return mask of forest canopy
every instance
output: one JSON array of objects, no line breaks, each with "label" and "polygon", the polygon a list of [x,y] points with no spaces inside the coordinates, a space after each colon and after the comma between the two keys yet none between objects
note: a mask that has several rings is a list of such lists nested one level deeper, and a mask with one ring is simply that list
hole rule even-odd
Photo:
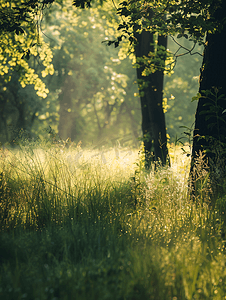
[{"label": "forest canopy", "polygon": [[[1,112],[2,118],[1,142],[10,140],[18,134],[17,126],[24,128],[32,136],[38,134],[49,126],[57,133],[61,132],[64,138],[69,137],[74,141],[85,140],[95,140],[96,132],[114,132],[113,137],[126,135],[134,141],[141,135],[140,126],[141,114],[137,88],[135,83],[136,77],[131,63],[127,57],[128,49],[130,48],[130,57],[134,62],[134,57],[128,40],[124,39],[119,48],[106,47],[106,43],[113,41],[120,36],[119,26],[121,19],[118,15],[112,1],[106,2],[100,7],[96,1],[92,9],[83,12],[76,8],[72,9],[72,1],[54,1],[54,3],[46,1],[15,1],[16,11],[8,2],[2,1],[1,38],[1,100],[4,105]],[[178,63],[173,76],[165,78],[164,107],[166,113],[168,133],[171,137],[175,137],[181,125],[191,126],[194,118],[195,103],[190,102],[191,97],[196,93],[198,72],[194,70],[198,61],[201,65],[200,58],[196,55],[192,61],[194,66],[190,72],[185,72],[186,65],[191,63],[190,59],[185,57],[184,64]],[[65,116],[60,117],[60,113],[64,111],[60,105],[60,99],[63,99],[66,85],[74,85],[74,91],[70,94],[71,100],[66,104],[67,112]],[[15,99],[12,92],[16,81],[21,83],[16,86],[20,101]],[[176,52],[178,48],[171,40],[169,44],[172,53]],[[64,134],[60,124],[64,124],[63,119],[67,120],[68,129],[64,129]],[[114,78],[114,84],[107,87],[108,78]],[[86,45],[91,45],[92,55],[84,53],[89,49]],[[15,120],[21,120],[25,114],[28,121],[25,120],[19,124]],[[104,59],[103,64],[96,63],[100,58],[100,54]],[[74,5],[82,7],[82,2],[74,2]],[[98,88],[97,82],[93,81],[96,76],[100,84]],[[86,76],[92,75],[92,84]],[[78,82],[78,78],[84,82],[75,85],[74,82]],[[91,87],[93,83],[96,87],[96,93]],[[32,85],[34,86],[37,96],[32,91]],[[184,46],[190,47],[189,41]],[[105,102],[104,98],[112,100]],[[94,101],[95,96],[100,99]],[[90,120],[94,120],[95,127]],[[120,7],[116,1],[115,6]],[[131,123],[124,121],[129,119]],[[100,78],[104,79],[101,84]],[[182,48],[178,53],[182,53]],[[6,21],[10,18],[11,22]],[[187,114],[188,109],[191,113]],[[117,124],[121,124],[118,128]]]},{"label": "forest canopy", "polygon": [[[124,58],[129,48],[132,59],[133,47],[136,43],[136,37],[133,32],[140,32],[145,29],[154,34],[170,36],[168,43],[169,51],[167,55],[171,61],[171,68],[173,75],[164,79],[163,107],[167,122],[167,131],[171,137],[175,137],[180,131],[179,127],[184,125],[190,127],[194,120],[195,103],[190,103],[190,99],[196,94],[198,81],[198,65],[201,65],[201,55],[206,33],[213,34],[223,29],[223,23],[214,15],[221,5],[221,1],[151,1],[73,1],[26,1],[14,1],[8,2],[1,0],[2,5],[0,26],[1,40],[1,73],[2,79],[8,86],[13,74],[17,74],[17,80],[23,88],[27,85],[31,94],[30,85],[34,85],[38,97],[46,98],[46,103],[39,100],[30,101],[29,107],[37,107],[29,112],[32,121],[30,127],[33,132],[37,132],[38,122],[44,127],[48,124],[57,132],[59,132],[59,100],[62,95],[62,89],[53,87],[59,82],[61,72],[65,72],[65,68],[58,69],[59,57],[65,47],[56,49],[53,40],[58,44],[57,37],[61,39],[61,45],[66,44],[66,40],[62,42],[61,36],[67,34],[60,30],[60,35],[55,35],[54,39],[49,38],[54,32],[57,25],[50,25],[57,11],[66,11],[71,7],[96,9],[100,14],[95,20],[106,18],[107,26],[112,23],[110,32],[104,29],[103,39],[98,41],[105,50],[102,40],[119,48],[119,59]],[[98,129],[109,127],[108,116],[118,115],[115,104],[101,104],[105,115],[101,119],[93,105],[85,100],[88,96],[83,95],[81,100],[72,100],[81,104],[79,115],[78,129],[82,132],[86,125],[84,119],[88,120],[87,113],[81,113],[85,110],[93,111]],[[130,109],[125,100],[120,100],[123,105],[118,105],[119,113],[124,110],[130,114],[131,123],[136,124],[132,131],[136,138],[140,135],[138,128],[140,115],[138,99],[132,100],[139,93],[134,86],[131,92],[130,101],[137,104]],[[124,86],[133,86],[132,82],[136,81],[135,77],[125,74],[124,70],[129,70],[129,62],[117,61],[117,53],[114,59],[112,54],[108,63],[113,59],[120,73],[132,78],[131,83],[123,82]],[[9,111],[15,111],[15,103],[8,108],[2,114],[5,125],[12,124],[12,115]],[[151,65],[145,57],[141,62],[146,64],[146,70],[152,67],[153,59]],[[156,57],[153,64],[158,65],[161,58]],[[2,95],[6,95],[5,90],[6,86],[2,83]],[[69,112],[73,111],[72,105],[67,103]],[[69,57],[75,55],[67,49]],[[194,69],[187,67],[187,65],[194,65]],[[178,62],[182,55],[183,63]],[[193,54],[185,58],[184,54]],[[77,133],[76,140],[81,139]],[[61,58],[65,61],[64,54]],[[88,62],[94,66],[94,62]],[[74,71],[68,69],[69,73]],[[69,59],[66,64],[70,64]],[[128,89],[123,92],[128,93]]]}]

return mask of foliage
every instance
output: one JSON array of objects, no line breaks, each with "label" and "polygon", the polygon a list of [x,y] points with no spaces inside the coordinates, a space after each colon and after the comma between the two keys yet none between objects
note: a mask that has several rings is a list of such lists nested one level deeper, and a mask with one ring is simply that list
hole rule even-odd
[{"label": "foliage", "polygon": [[[26,86],[26,88],[22,88],[18,80],[20,75],[13,71],[11,80],[7,82],[4,81],[4,78],[1,78],[0,83],[0,101],[1,105],[0,112],[0,125],[1,131],[0,140],[2,144],[9,142],[12,144],[16,142],[21,135],[25,135],[30,138],[32,137],[31,129],[35,120],[37,111],[39,111],[42,106],[42,98],[37,96],[32,86]],[[22,127],[23,133],[21,130]]]},{"label": "foliage", "polygon": [[[221,100],[226,101],[225,96],[226,95],[220,94],[222,95],[218,95],[219,91],[216,87],[213,92],[211,90],[201,91],[203,95],[202,97],[206,99],[207,100],[203,106],[205,107],[201,113],[199,114],[204,114],[205,116],[205,120],[208,121],[208,128],[217,132],[217,141],[219,144],[224,141],[225,131],[224,125],[225,127],[225,121],[223,117],[222,116],[226,111],[222,110],[222,106],[218,105]],[[223,125],[220,129],[220,122],[222,121]],[[212,137],[205,137],[207,139]]]},{"label": "foliage", "polygon": [[[195,1],[195,4],[191,1],[169,1],[165,0],[161,1],[153,1],[149,2],[144,0],[140,1],[131,0],[121,2],[118,11],[119,15],[125,18],[122,24],[120,24],[118,29],[123,31],[122,37],[129,34],[131,42],[134,42],[133,32],[148,28],[152,33],[158,33],[162,35],[174,35],[178,32],[178,38],[182,37],[201,44],[203,43],[206,32],[214,33],[215,32],[222,29],[222,25],[217,20],[213,18],[213,15],[221,3],[221,0],[215,1],[211,0],[203,1]],[[165,19],[165,23],[161,21]]]},{"label": "foliage", "polygon": [[[46,60],[46,67],[40,68],[40,57],[51,60],[51,55],[46,43],[41,42],[41,36],[37,34],[37,30],[40,26],[35,28],[35,24],[40,24],[41,16],[40,14],[36,23],[30,17],[30,21],[23,25],[24,30],[26,27],[30,37],[21,33],[17,35],[14,31],[12,32],[6,29],[3,33],[11,35],[6,39],[19,49],[18,37],[27,45],[21,48],[21,53],[19,57],[23,58],[20,63],[17,56],[12,58],[13,62],[16,66],[12,66],[11,69],[17,68],[17,64],[22,64],[25,68],[18,67],[22,75],[21,80],[23,85],[31,83],[36,84],[37,89],[40,96],[46,97],[48,90],[51,90],[48,98],[39,105],[39,109],[36,115],[32,129],[34,133],[43,132],[44,129],[50,125],[57,133],[59,118],[59,104],[57,100],[61,90],[59,87],[60,80],[64,81],[65,75],[60,74],[64,71],[63,63],[67,65],[68,72],[72,71],[71,80],[78,80],[78,78],[71,69],[76,68],[80,70],[77,74],[84,72],[84,76],[92,75],[84,65],[86,60],[81,61],[80,56],[84,50],[88,52],[88,50],[84,43],[91,43],[90,36],[94,34],[95,38],[93,40],[98,42],[97,38],[102,28],[105,32],[99,42],[105,40],[105,36],[108,35],[107,43],[115,37],[115,27],[118,27],[114,13],[109,2],[104,2],[103,8],[98,7],[99,15],[95,11],[96,16],[94,22],[80,21],[84,18],[77,10],[77,17],[72,17],[74,9],[70,9],[70,3],[64,4],[64,9],[59,5],[51,5],[45,12],[45,18],[42,23],[42,27],[47,37],[43,36],[46,42],[55,45],[54,54],[54,66],[58,73],[51,77],[46,76],[48,72],[52,74],[53,68],[48,69]],[[86,135],[88,140],[92,140],[91,135],[88,137],[92,130],[97,130],[99,120],[101,130],[106,132],[107,126],[113,128],[122,135],[127,134],[129,130],[116,129],[116,123],[118,123],[117,115],[119,117],[121,126],[126,127],[126,122],[122,119],[129,118],[130,122],[136,124],[136,129],[129,129],[136,133],[136,139],[139,134],[138,128],[139,124],[140,113],[138,101],[133,98],[133,94],[137,95],[135,87],[131,89],[132,83],[134,80],[131,71],[125,72],[125,70],[129,70],[128,63],[116,61],[116,57],[113,50],[108,50],[96,45],[91,50],[95,50],[106,54],[105,61],[109,72],[115,72],[118,74],[123,74],[129,77],[130,81],[124,77],[123,85],[127,84],[127,87],[122,87],[121,83],[117,84],[116,88],[122,91],[126,91],[127,95],[116,95],[115,99],[123,99],[123,102],[117,101],[109,106],[117,111],[112,112],[114,115],[110,122],[106,110],[109,104],[108,98],[113,96],[107,93],[107,88],[97,93],[92,89],[87,90],[83,83],[79,83],[79,89],[74,90],[74,94],[83,94],[82,100],[74,106],[67,108],[73,111],[78,111],[83,110],[84,115],[82,118],[76,114],[75,118],[77,119],[78,129],[76,136],[77,140],[81,139],[81,134],[87,127]],[[175,55],[170,58],[177,61],[173,76],[165,78],[164,103],[164,108],[166,112],[167,128],[169,135],[173,139],[180,134],[178,128],[179,126],[184,125],[190,127],[194,120],[195,103],[190,105],[189,100],[194,94],[198,83],[192,78],[197,76],[197,73],[192,73],[193,69],[198,66],[199,60],[197,56],[193,61],[194,66],[191,69],[191,62],[192,56],[179,59],[183,52],[178,50],[170,40],[168,55],[175,52]],[[208,30],[212,31],[211,26],[215,26],[215,29],[221,27],[213,23],[210,13],[214,11],[217,6],[219,1],[215,2],[211,6],[211,1],[207,1],[201,5],[201,1],[196,1],[195,8],[197,11],[203,5],[203,10],[201,10],[199,18],[190,18],[189,12],[191,8],[190,2],[186,4],[184,1],[176,2],[171,1],[172,7],[167,7],[167,9],[172,11],[173,16],[169,15],[167,18],[171,18],[172,20],[167,27],[170,31],[166,34],[172,34],[178,29],[180,33],[177,40],[174,36],[171,37],[179,43],[178,47],[188,53],[192,54],[198,51],[191,46],[193,42],[188,43],[183,43],[181,37],[184,36],[186,41],[193,38],[187,31],[190,21],[195,22],[208,19],[203,26],[200,27],[201,32]],[[164,12],[165,1],[148,3],[144,1],[136,1],[136,3],[132,1],[124,2],[120,7],[127,7],[128,11],[133,8],[134,15],[130,21],[139,22],[136,18],[140,8],[144,20],[146,14],[148,15],[150,8],[156,14]],[[60,19],[57,19],[58,24],[48,28],[48,21],[50,25],[57,14],[61,14],[70,19],[70,23],[80,25],[79,29],[69,25],[64,18],[65,23],[61,25]],[[107,86],[107,80],[100,80],[102,77],[101,68],[97,68],[95,62],[97,58],[92,61],[87,61],[87,67],[89,62],[95,65],[95,71],[93,75],[97,78],[101,88]],[[120,59],[126,56],[125,53],[128,52],[130,42],[123,39],[120,44],[119,55]],[[96,102],[95,97],[101,98],[101,106],[96,118],[94,114],[94,107],[93,102]],[[180,17],[176,12],[177,7],[187,16],[177,24],[175,29],[176,20],[178,21]],[[3,75],[6,79],[13,75],[9,68],[8,60],[3,61],[7,61],[6,67],[3,69],[9,73]],[[83,38],[84,42],[80,42],[75,46],[70,36],[74,36],[74,43],[78,38],[74,35],[79,31],[79,40]],[[147,66],[146,70],[148,75],[151,66],[146,58],[140,58]],[[41,43],[43,48],[47,47],[44,51],[47,55],[41,55],[40,51],[39,42]],[[123,19],[128,26],[128,31],[130,27],[127,22],[130,18],[130,14],[127,17],[123,16]],[[203,34],[201,33],[199,38],[197,32],[196,41],[201,43]],[[29,41],[37,40],[37,44],[30,48],[31,44]],[[28,97],[35,99],[29,87]],[[100,21],[100,25],[96,29],[92,28],[98,21]],[[58,31],[69,39],[64,40],[61,34],[54,34]],[[160,23],[155,26],[153,22],[153,28],[160,29]],[[78,51],[77,56],[72,53],[75,47]],[[80,7],[83,1],[76,2],[76,6]],[[26,67],[34,70],[27,74]],[[48,1],[43,1],[43,9],[48,3]],[[134,54],[130,51],[130,57],[134,60]],[[93,118],[95,121],[95,126],[90,125]],[[191,27],[198,32],[198,22],[196,27]],[[66,29],[66,24],[71,31],[70,34]],[[88,33],[88,36],[83,35],[83,30]],[[141,25],[145,27],[148,23],[143,22]],[[185,44],[187,51],[180,46]],[[35,53],[37,54],[36,59],[31,56]],[[173,67],[172,60],[167,63]],[[9,55],[13,55],[17,53],[11,51]],[[108,55],[115,60],[108,60]],[[26,61],[27,56],[30,56],[30,60]],[[120,37],[120,31],[125,29],[121,28],[118,32]],[[39,13],[41,13],[41,6],[39,6]],[[15,38],[18,42],[14,45]],[[69,55],[74,55],[73,60]],[[5,59],[5,53],[1,58]],[[83,67],[79,64],[83,61]],[[2,84],[3,90],[6,84]],[[44,81],[47,87],[43,86]],[[109,25],[111,29],[106,29]],[[109,73],[109,78],[113,75]],[[39,78],[43,78],[41,83]],[[93,80],[91,85],[95,85]],[[209,17],[207,12],[209,8]],[[41,102],[38,99],[34,101]],[[152,30],[149,25],[148,29]],[[88,86],[88,77],[86,77],[87,81]],[[119,2],[115,2],[117,6]],[[190,53],[190,49],[194,49]],[[86,57],[90,57],[89,53]],[[44,26],[44,20],[46,25]],[[191,30],[190,34],[193,34]],[[85,101],[87,105],[84,105]]]},{"label": "foliage", "polygon": [[[71,9],[71,3],[68,1],[64,3],[64,9],[61,5],[55,4],[50,7],[42,23],[42,36],[45,41],[45,47],[51,48],[51,53],[46,53],[45,59],[51,59],[53,64],[44,69],[39,58],[31,55],[27,63],[37,76],[38,82],[42,77],[42,82],[47,87],[38,94],[46,99],[42,100],[34,95],[30,86],[22,88],[16,83],[19,78],[16,71],[11,71],[12,82],[5,83],[2,76],[1,93],[2,108],[1,113],[2,118],[1,129],[1,142],[14,140],[22,127],[30,137],[44,134],[49,125],[57,134],[59,126],[60,112],[60,97],[65,99],[66,82],[70,81],[71,101],[68,105],[68,121],[72,118],[76,122],[75,137],[67,136],[78,141],[82,139],[84,143],[94,141],[94,136],[97,132],[98,140],[111,133],[112,140],[120,137],[135,141],[139,135],[140,111],[139,101],[134,96],[138,89],[132,84],[135,79],[135,73],[128,60],[120,62],[116,51],[105,46],[102,42],[109,34],[114,36],[116,24],[115,14],[111,11],[112,7],[106,3],[104,7],[86,11]],[[19,109],[18,105],[26,118],[22,124],[18,124]],[[32,83],[24,70],[23,77],[27,79],[23,84]],[[53,66],[57,72],[52,75]],[[33,75],[32,80],[37,77]],[[21,60],[25,62],[25,57]],[[48,76],[48,72],[53,76]]]},{"label": "foliage", "polygon": [[34,1],[27,2],[15,1],[5,2],[7,1],[1,1],[2,8],[1,12],[2,16],[0,30],[1,37],[0,42],[0,100],[1,106],[0,113],[1,119],[0,123],[1,129],[1,143],[10,142],[14,141],[18,139],[20,130],[23,129],[23,135],[26,131],[27,136],[31,137],[31,130],[37,112],[42,105],[41,99],[46,97],[49,91],[44,82],[41,75],[43,71],[46,75],[54,73],[53,65],[51,64],[52,58],[52,52],[49,47],[49,43],[44,43],[43,39],[37,32],[37,27],[41,17],[39,10]]},{"label": "foliage", "polygon": [[8,2],[1,0],[1,6],[3,9],[1,10],[0,33],[1,38],[0,41],[0,75],[4,77],[5,81],[9,81],[12,76],[12,72],[15,71],[20,74],[19,80],[22,87],[32,84],[37,92],[38,96],[45,98],[48,92],[43,82],[33,68],[28,63],[30,56],[36,57],[37,62],[42,64],[46,74],[53,74],[54,71],[51,63],[52,57],[51,51],[47,43],[43,43],[43,39],[38,34],[36,29],[35,20],[40,18],[37,11],[36,1],[31,1],[27,4],[22,1]]},{"label": "foliage", "polygon": [[[221,0],[215,1],[209,0],[204,2],[200,1],[193,2],[181,1],[153,1],[150,3],[146,1],[136,1],[132,0],[120,2],[117,12],[122,18],[123,22],[118,26],[118,30],[124,33],[114,42],[117,47],[123,38],[129,36],[130,43],[135,43],[136,41],[134,34],[144,29],[147,29],[154,33],[162,35],[174,35],[179,32],[178,38],[183,36],[195,43],[202,43],[206,32],[214,32],[222,28],[222,24],[218,24],[216,20],[212,17],[214,13],[221,3]],[[16,4],[6,2],[3,6],[1,26],[2,33],[6,34],[14,34],[8,37],[14,46],[20,44],[16,36],[21,36],[24,32],[25,27],[29,33],[36,32],[36,38],[37,34],[35,27],[35,22],[39,24],[44,10],[46,6],[55,1],[40,1],[35,0],[14,5]],[[23,57],[29,57],[36,40],[25,47],[17,51],[24,53]],[[76,7],[91,7],[91,1],[86,1],[80,0],[73,3]],[[161,61],[161,58],[155,57],[154,60]],[[158,20],[164,20],[166,15],[166,22],[161,22]],[[12,55],[11,47],[7,47],[10,49],[10,55]],[[11,24],[7,21],[10,17]],[[109,40],[108,44],[113,43]],[[103,4],[102,0],[99,4]]]},{"label": "foliage", "polygon": [[26,26],[30,27],[30,24],[34,22],[35,20],[35,15],[37,15],[39,11],[39,6],[41,2],[42,1],[32,0],[27,2],[19,1],[1,1],[1,9],[2,7],[0,14],[1,18],[0,19],[0,33],[14,33],[17,35],[25,33],[24,26]]},{"label": "foliage", "polygon": [[[46,100],[49,102],[55,101],[55,107],[59,107],[58,113],[60,118],[58,129],[60,134],[63,139],[69,137],[77,142],[82,139],[83,142],[94,141],[95,133],[98,140],[110,135],[113,138],[129,134],[136,135],[132,139],[137,138],[139,130],[139,103],[134,96],[138,89],[133,84],[135,77],[135,72],[130,65],[130,61],[121,62],[118,58],[117,50],[107,47],[102,42],[110,37],[115,35],[117,22],[112,11],[112,6],[106,3],[103,7],[99,7],[85,11],[71,9],[70,2],[64,2],[64,9],[61,10],[59,6],[52,6],[46,27],[44,28],[45,34],[50,41],[54,57],[53,62],[55,74],[50,78],[46,80],[50,93]],[[44,109],[43,114],[39,114],[44,118],[45,113],[49,114],[45,121],[51,119],[51,111]],[[67,127],[68,122],[68,128],[67,132],[63,133],[62,126]],[[127,115],[127,120],[123,120],[123,115]],[[61,118],[63,121],[61,126]]]},{"label": "foliage", "polygon": [[219,94],[219,89],[214,86],[212,90],[201,91],[202,95],[199,92],[196,97],[193,98],[193,100],[197,100],[201,97],[206,100],[203,105],[203,109],[200,113],[200,115],[204,115],[207,126],[209,133],[204,136],[199,134],[199,131],[195,132],[195,137],[197,137],[198,141],[202,141],[202,153],[208,157],[208,168],[206,168],[211,176],[213,194],[214,196],[212,200],[213,204],[215,202],[216,198],[225,194],[225,180],[224,180],[226,172],[225,165],[225,146],[226,148],[225,139],[225,120],[224,116],[225,110],[222,106],[222,102],[224,103],[226,100],[224,94]]}]

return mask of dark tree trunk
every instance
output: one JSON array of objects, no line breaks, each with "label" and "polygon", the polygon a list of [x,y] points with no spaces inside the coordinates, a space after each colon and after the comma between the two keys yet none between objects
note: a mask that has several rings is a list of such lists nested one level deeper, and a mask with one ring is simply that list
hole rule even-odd
[{"label": "dark tree trunk", "polygon": [[[193,136],[193,144],[191,168],[191,174],[193,182],[196,180],[194,172],[194,163],[200,151],[205,153],[205,160],[208,171],[209,169],[214,185],[216,182],[217,177],[225,177],[225,171],[226,153],[225,149],[226,145],[226,112],[224,111],[226,108],[226,51],[226,27],[225,23],[221,31],[214,34],[207,34],[203,62],[201,70],[199,92],[201,96],[199,100],[196,113],[195,126]],[[226,16],[226,1],[222,1],[222,7],[215,12],[214,17],[216,19],[223,24],[223,21]],[[207,93],[202,91],[209,91]]]},{"label": "dark tree trunk", "polygon": [[[141,82],[145,83],[145,87],[141,90],[140,95],[142,115],[142,127],[143,135],[146,157],[147,166],[149,166],[152,161],[161,161],[164,166],[168,161],[168,155],[167,142],[165,120],[165,116],[163,110],[163,83],[164,75],[163,70],[158,70],[146,76],[141,75],[145,67],[141,67],[137,69],[137,73],[138,85],[140,81]],[[152,33],[143,30],[141,34],[135,34],[138,43],[135,48],[135,53],[137,58],[145,56],[148,57],[149,52],[155,52],[154,45],[154,37]],[[167,37],[163,36],[159,36],[158,41],[158,46],[163,45],[166,49],[167,45]]]}]

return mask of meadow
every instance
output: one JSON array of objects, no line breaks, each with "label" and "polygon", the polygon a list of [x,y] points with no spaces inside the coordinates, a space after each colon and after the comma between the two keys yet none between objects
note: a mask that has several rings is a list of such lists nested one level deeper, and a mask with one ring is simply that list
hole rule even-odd
[{"label": "meadow", "polygon": [[13,150],[1,147],[0,176],[0,299],[9,300],[25,299],[34,300],[88,300],[133,300],[137,299],[172,300],[191,300],[195,299],[218,300],[226,299],[226,282],[225,219],[226,197],[220,196],[212,206],[208,201],[208,186],[205,173],[200,179],[200,191],[195,202],[190,200],[187,191],[187,184],[190,160],[178,147],[172,146],[170,150],[171,167],[154,166],[148,173],[144,167],[144,156],[141,148],[139,152],[133,149],[117,147],[96,149],[83,149],[80,144],[68,147],[63,144],[39,147],[35,144],[25,145]]}]

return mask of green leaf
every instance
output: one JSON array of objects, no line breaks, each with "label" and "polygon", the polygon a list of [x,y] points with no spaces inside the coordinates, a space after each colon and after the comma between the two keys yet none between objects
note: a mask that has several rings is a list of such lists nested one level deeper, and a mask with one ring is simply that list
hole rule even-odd
[{"label": "green leaf", "polygon": [[197,93],[197,95],[193,97],[192,98],[191,102],[198,101],[200,99],[201,95],[200,93]]}]

